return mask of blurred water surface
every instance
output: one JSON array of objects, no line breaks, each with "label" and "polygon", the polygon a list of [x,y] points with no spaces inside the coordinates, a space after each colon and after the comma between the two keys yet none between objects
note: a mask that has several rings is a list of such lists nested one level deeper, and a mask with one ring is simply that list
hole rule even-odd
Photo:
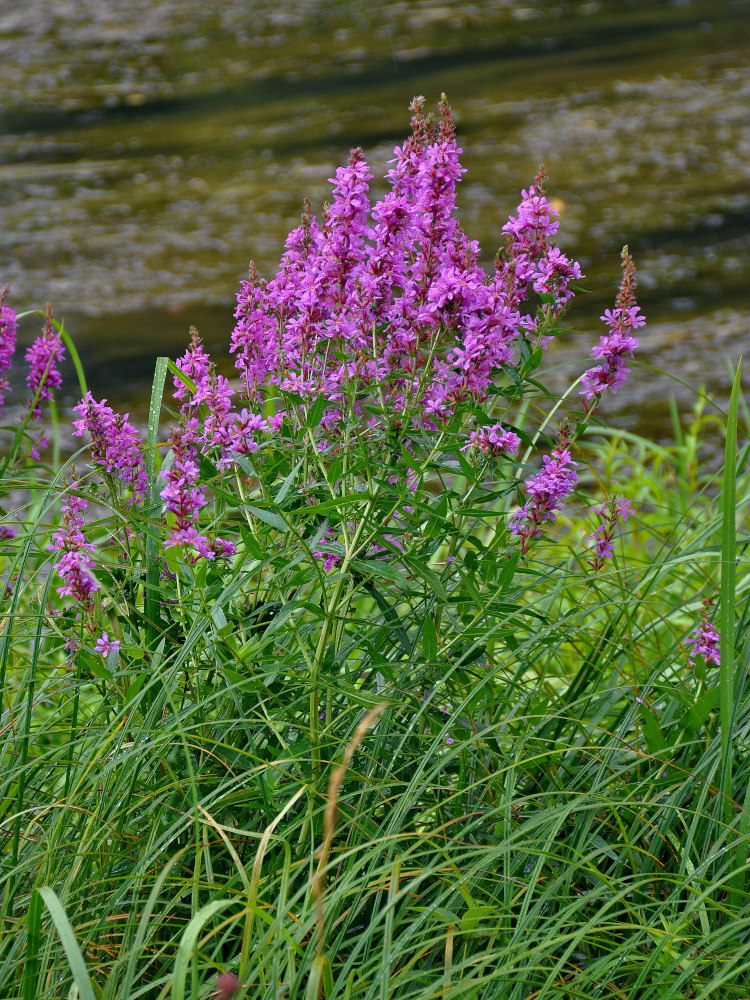
[{"label": "blurred water surface", "polygon": [[[458,195],[463,225],[492,261],[502,224],[543,161],[550,177],[549,193],[562,212],[561,242],[583,265],[590,293],[574,305],[570,321],[581,330],[555,350],[562,372],[579,370],[598,331],[597,317],[615,293],[620,246],[628,241],[638,266],[640,298],[650,322],[642,343],[641,360],[720,394],[727,383],[725,356],[735,359],[750,347],[750,8],[749,0],[560,0],[480,0],[468,3],[305,0],[276,6],[252,0],[29,0],[0,6],[0,245],[3,275],[18,309],[50,301],[76,338],[95,392],[142,414],[156,354],[182,352],[190,322],[197,324],[210,350],[226,356],[236,286],[251,257],[269,277],[306,194],[319,211],[329,191],[327,179],[352,146],[362,145],[376,177],[375,195],[392,148],[408,132],[408,102],[416,92],[435,100],[445,90],[456,114],[467,172]],[[642,368],[615,402],[625,423],[644,429],[663,418],[665,398],[673,389],[683,405],[693,397],[663,376]]]}]

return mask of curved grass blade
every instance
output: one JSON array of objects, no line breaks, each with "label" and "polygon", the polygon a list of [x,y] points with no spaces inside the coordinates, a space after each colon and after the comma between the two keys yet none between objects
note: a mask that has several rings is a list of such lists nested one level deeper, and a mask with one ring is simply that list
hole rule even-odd
[{"label": "curved grass blade", "polygon": [[63,906],[54,890],[45,886],[36,890],[43,900],[54,922],[64,949],[73,978],[78,992],[79,1000],[97,1000],[86,966],[72,927]]}]

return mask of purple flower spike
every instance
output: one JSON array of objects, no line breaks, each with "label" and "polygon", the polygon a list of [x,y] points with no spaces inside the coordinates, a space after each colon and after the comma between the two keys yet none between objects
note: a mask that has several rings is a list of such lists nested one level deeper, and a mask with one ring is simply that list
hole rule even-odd
[{"label": "purple flower spike", "polygon": [[91,453],[94,463],[117,477],[132,490],[133,500],[138,503],[145,499],[147,482],[145,469],[142,438],[138,431],[128,420],[129,414],[116,414],[106,403],[106,399],[96,402],[89,391],[74,409],[80,419],[73,422],[74,436],[81,436],[87,431],[91,437]]},{"label": "purple flower spike", "polygon": [[87,612],[93,608],[93,593],[99,589],[99,584],[92,571],[95,565],[91,555],[96,546],[86,540],[82,530],[84,523],[82,513],[87,507],[87,500],[71,492],[67,495],[66,500],[61,509],[64,528],[53,536],[50,548],[62,553],[54,569],[64,584],[57,589],[60,596],[72,596]]},{"label": "purple flower spike", "polygon": [[10,386],[5,374],[10,368],[16,345],[17,327],[16,313],[10,307],[3,304],[9,287],[5,286],[0,292],[0,412],[4,403],[5,397],[9,390]]},{"label": "purple flower spike", "polygon": [[601,337],[600,343],[592,349],[592,356],[600,361],[599,365],[586,371],[582,377],[580,394],[587,400],[586,409],[590,412],[597,407],[602,394],[608,389],[615,393],[626,381],[630,370],[626,366],[626,360],[632,357],[639,340],[631,335],[631,331],[645,325],[645,321],[635,300],[634,264],[626,246],[622,252],[623,277],[614,310],[606,310],[601,319],[609,328],[608,335]]},{"label": "purple flower spike", "polygon": [[586,540],[595,543],[595,551],[594,558],[588,561],[596,573],[613,553],[616,524],[620,521],[625,522],[633,511],[629,501],[620,496],[598,506],[592,507],[592,511],[601,517],[601,521],[592,534]]},{"label": "purple flower spike", "polygon": [[699,625],[695,627],[685,641],[686,645],[694,647],[687,654],[688,662],[694,668],[696,655],[700,655],[706,663],[713,662],[716,666],[720,666],[720,635],[714,625],[705,618],[707,608]]},{"label": "purple flower spike", "polygon": [[31,393],[31,402],[33,403],[32,418],[36,420],[41,418],[43,401],[53,399],[55,389],[61,385],[62,378],[58,365],[64,358],[65,352],[60,334],[52,324],[51,306],[47,304],[45,325],[42,333],[32,344],[25,354],[25,358],[29,365],[29,370],[26,381]]},{"label": "purple flower spike", "polygon": [[572,460],[568,447],[569,443],[563,431],[558,444],[551,455],[543,456],[544,469],[527,480],[525,485],[528,498],[524,506],[509,519],[509,531],[521,538],[521,554],[527,554],[532,539],[541,535],[541,526],[545,521],[555,521],[556,512],[575,488],[579,476],[574,467],[578,464]]}]

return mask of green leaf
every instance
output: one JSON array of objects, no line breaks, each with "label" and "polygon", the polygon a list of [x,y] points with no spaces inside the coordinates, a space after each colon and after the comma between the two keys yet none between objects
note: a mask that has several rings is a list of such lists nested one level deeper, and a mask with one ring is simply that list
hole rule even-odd
[{"label": "green leaf", "polygon": [[426,566],[417,559],[407,556],[403,558],[410,570],[416,575],[420,576],[428,585],[439,600],[445,603],[448,601],[448,596],[442,583],[436,573],[430,568]]},{"label": "green leaf", "polygon": [[283,503],[287,496],[302,465],[304,460],[300,459],[281,484],[274,498],[274,502],[278,507]]},{"label": "green leaf", "polygon": [[422,635],[423,639],[423,646],[425,657],[428,661],[433,661],[437,658],[438,646],[437,634],[432,617],[429,613],[425,615],[423,623]]},{"label": "green leaf", "polygon": [[314,429],[319,425],[324,409],[326,402],[326,398],[321,394],[308,409],[304,425],[306,429]]},{"label": "green leaf", "polygon": [[719,701],[719,687],[713,687],[705,690],[699,695],[694,704],[683,717],[681,727],[692,733],[697,733],[703,726],[710,713],[717,705]]},{"label": "green leaf", "polygon": [[383,701],[383,696],[378,694],[356,686],[348,682],[341,677],[336,677],[334,683],[334,688],[336,692],[344,695],[349,703],[362,706],[367,708],[371,708]]},{"label": "green leaf", "polygon": [[284,533],[289,532],[290,528],[286,521],[277,513],[253,505],[247,504],[245,509],[262,521],[272,527]]},{"label": "green leaf", "polygon": [[97,1000],[84,960],[73,930],[63,906],[54,890],[49,887],[43,887],[36,890],[43,900],[52,918],[63,946],[80,1000]]},{"label": "green leaf", "polygon": [[37,985],[39,965],[39,954],[41,943],[42,896],[38,891],[32,891],[27,917],[28,932],[23,973],[22,1000],[36,1000],[39,995],[37,991]]},{"label": "green leaf", "polygon": [[650,710],[644,705],[639,705],[639,712],[648,748],[651,754],[657,755],[667,748],[667,742],[662,733],[660,726]]},{"label": "green leaf", "polygon": [[[498,908],[493,905],[484,904],[471,906],[462,916],[460,925],[461,933],[465,935],[473,935],[478,929],[480,924],[485,924],[484,934],[490,934],[494,929],[494,925],[497,921],[498,913]],[[486,918],[491,916],[496,917],[492,927],[486,927],[487,922]]]},{"label": "green leaf", "polygon": [[354,559],[350,564],[351,568],[365,577],[378,577],[398,585],[404,593],[411,593],[412,587],[405,574],[382,560],[377,559],[369,560]]},{"label": "green leaf", "polygon": [[170,359],[166,359],[167,367],[177,379],[181,381],[190,391],[194,395],[197,388],[195,382],[188,376],[178,368],[174,361]]}]

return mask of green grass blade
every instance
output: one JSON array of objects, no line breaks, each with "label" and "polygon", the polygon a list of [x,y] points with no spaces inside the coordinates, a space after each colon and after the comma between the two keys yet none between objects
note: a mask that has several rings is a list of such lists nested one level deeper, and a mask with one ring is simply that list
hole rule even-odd
[{"label": "green grass blade", "polygon": [[28,934],[26,949],[26,960],[24,966],[22,996],[24,1000],[36,1000],[38,995],[37,986],[39,959],[39,952],[41,944],[41,931],[42,897],[38,892],[32,892],[27,918]]},{"label": "green grass blade", "polygon": [[68,350],[76,372],[82,397],[86,395],[88,391],[87,384],[83,367],[79,354],[72,339],[64,327],[64,322],[52,319],[52,323],[59,332]]},{"label": "green grass blade", "polygon": [[54,890],[49,887],[43,887],[36,890],[43,900],[54,922],[64,949],[80,1000],[96,1000],[96,996],[81,952],[72,927],[68,919],[66,912]]},{"label": "green grass blade", "polygon": [[721,502],[722,531],[721,554],[720,610],[720,633],[721,637],[720,654],[720,719],[722,752],[720,787],[723,793],[724,807],[724,821],[729,823],[732,816],[731,792],[732,788],[732,763],[731,756],[734,701],[734,662],[735,654],[734,637],[735,615],[736,559],[736,534],[735,523],[736,491],[736,454],[738,406],[741,372],[741,362],[735,374],[727,417],[724,469]]},{"label": "green grass blade", "polygon": [[171,994],[174,1000],[185,1000],[185,982],[190,961],[194,954],[200,933],[207,922],[222,909],[235,901],[228,899],[219,899],[211,902],[202,907],[193,917],[188,924],[182,936],[175,960]]}]

